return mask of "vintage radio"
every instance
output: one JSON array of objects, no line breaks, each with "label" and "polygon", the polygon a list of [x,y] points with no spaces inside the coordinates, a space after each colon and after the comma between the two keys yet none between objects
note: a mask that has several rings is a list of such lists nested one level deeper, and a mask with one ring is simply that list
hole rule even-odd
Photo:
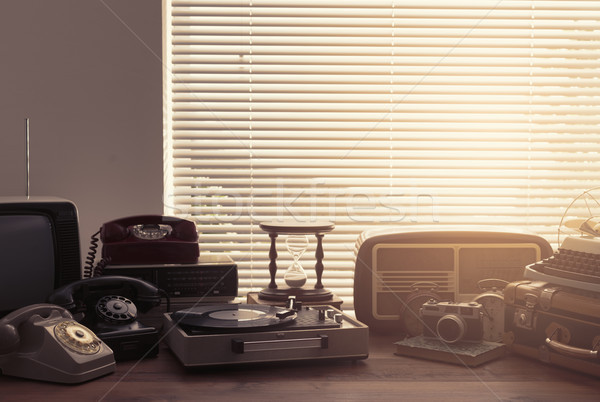
[{"label": "vintage radio", "polygon": [[421,305],[429,299],[441,301],[464,302],[470,301],[483,291],[477,286],[481,279],[495,278],[510,282],[522,279],[525,266],[553,254],[552,249],[547,240],[532,234],[504,231],[493,228],[472,227],[450,228],[419,227],[391,228],[365,231],[358,237],[355,250],[354,304],[357,318],[375,331],[384,332],[406,330],[409,322],[418,320],[418,311]]}]

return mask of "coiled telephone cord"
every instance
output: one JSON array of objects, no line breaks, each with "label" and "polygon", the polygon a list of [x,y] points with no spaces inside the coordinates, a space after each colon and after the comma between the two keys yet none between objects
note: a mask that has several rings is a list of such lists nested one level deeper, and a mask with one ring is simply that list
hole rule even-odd
[{"label": "coiled telephone cord", "polygon": [[110,259],[103,258],[94,266],[95,261],[98,247],[100,230],[91,236],[89,251],[86,258],[86,262],[84,266],[83,273],[83,277],[86,278],[101,276],[105,267],[109,265]]}]

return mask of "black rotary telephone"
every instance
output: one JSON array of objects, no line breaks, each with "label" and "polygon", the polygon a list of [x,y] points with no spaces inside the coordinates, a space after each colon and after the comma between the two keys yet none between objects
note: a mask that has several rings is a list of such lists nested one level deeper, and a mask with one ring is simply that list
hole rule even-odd
[{"label": "black rotary telephone", "polygon": [[161,291],[150,283],[136,278],[121,276],[103,276],[94,278],[89,278],[74,282],[57,289],[49,298],[48,302],[62,307],[70,311],[77,320],[90,329],[113,350],[116,361],[156,356],[158,352],[158,329],[147,326],[137,321],[138,310],[143,313],[160,304],[161,298]]}]

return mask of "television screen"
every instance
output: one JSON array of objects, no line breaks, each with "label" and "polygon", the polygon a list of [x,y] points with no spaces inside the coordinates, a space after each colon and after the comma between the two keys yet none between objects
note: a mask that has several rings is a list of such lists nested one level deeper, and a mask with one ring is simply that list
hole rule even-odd
[{"label": "television screen", "polygon": [[0,216],[0,254],[0,265],[2,269],[2,286],[3,290],[0,294],[0,305],[7,309],[12,309],[31,304],[44,302],[54,289],[54,248],[52,228],[49,218],[41,215],[16,215],[12,216]]},{"label": "television screen", "polygon": [[45,303],[56,288],[81,278],[81,263],[80,259],[77,211],[75,205],[69,201],[57,198],[37,197],[26,198],[18,197],[0,197],[0,317],[13,310],[35,303]]}]

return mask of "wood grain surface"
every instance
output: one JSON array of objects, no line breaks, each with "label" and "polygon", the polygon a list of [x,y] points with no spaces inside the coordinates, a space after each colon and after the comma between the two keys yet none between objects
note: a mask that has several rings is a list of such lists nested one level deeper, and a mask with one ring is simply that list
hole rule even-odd
[{"label": "wood grain surface", "polygon": [[600,379],[544,364],[534,360],[510,354],[505,357],[474,368],[395,355],[395,337],[370,335],[370,358],[353,362],[344,361],[273,363],[194,369],[185,369],[167,347],[162,344],[158,357],[142,361],[119,362],[115,373],[78,385],[62,385],[0,376],[0,401],[64,400],[147,401],[153,400],[238,401],[399,401],[596,401],[600,400]]}]

